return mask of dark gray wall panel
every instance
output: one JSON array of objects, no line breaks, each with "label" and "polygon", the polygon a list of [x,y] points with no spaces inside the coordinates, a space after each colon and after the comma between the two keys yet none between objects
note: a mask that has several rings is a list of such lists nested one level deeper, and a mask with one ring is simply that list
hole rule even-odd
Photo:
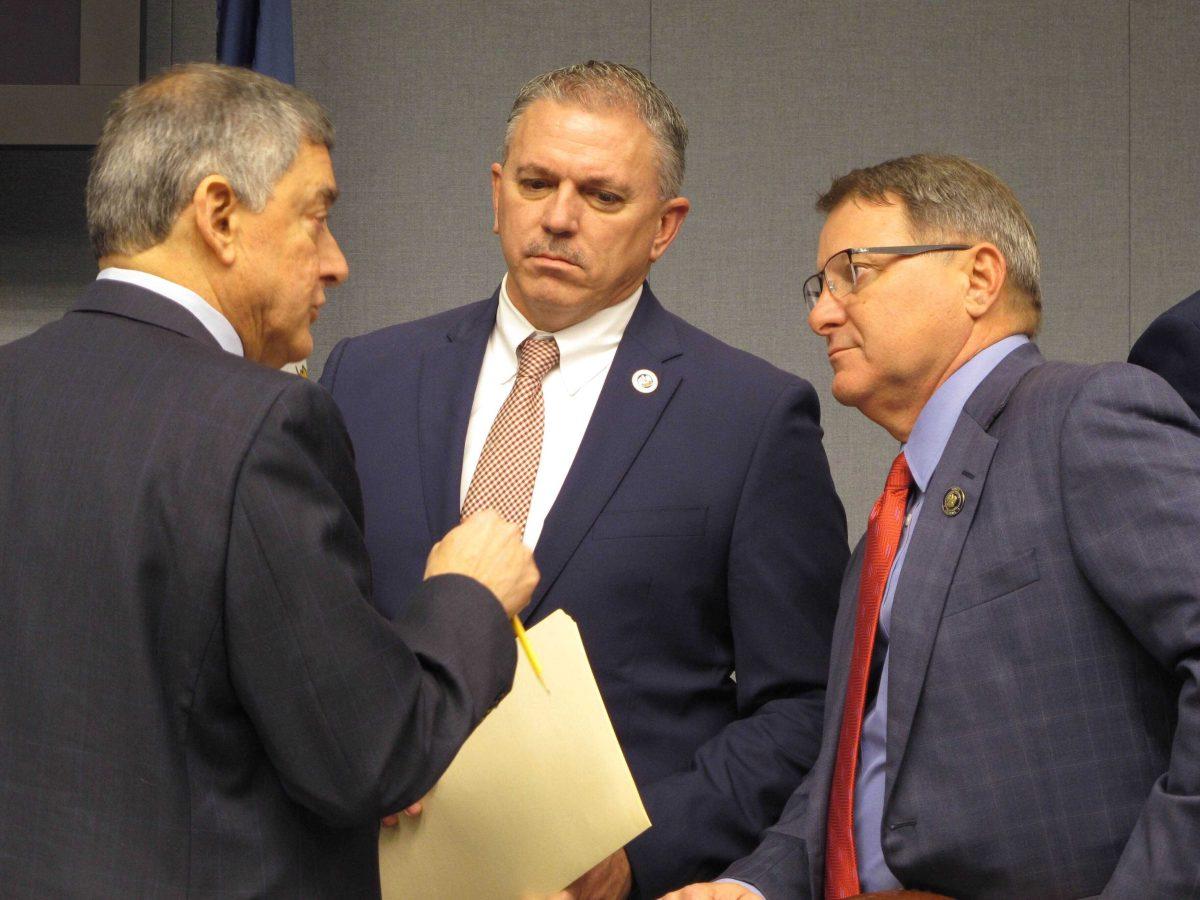
[{"label": "dark gray wall panel", "polygon": [[172,63],[189,62],[215,62],[217,19],[217,3],[212,0],[171,0],[172,15],[171,26],[172,44],[171,57]]},{"label": "dark gray wall panel", "polygon": [[854,533],[860,532],[896,447],[882,430],[832,401],[823,347],[805,326],[800,284],[814,269],[820,218],[811,205],[835,174],[923,149],[964,154],[994,169],[1023,200],[1039,234],[1045,267],[1046,323],[1041,345],[1053,357],[1084,360],[1117,358],[1127,350],[1127,15],[1125,3],[1063,2],[1048,19],[1045,4],[973,1],[866,4],[791,3],[727,4],[655,0],[653,23],[653,76],[683,107],[693,133],[686,190],[696,206],[680,241],[655,276],[663,294],[698,324],[814,381],[821,390],[829,451]]},{"label": "dark gray wall panel", "polygon": [[62,315],[84,285],[96,274],[87,236],[84,209],[84,195],[90,151],[83,149],[43,149],[0,147],[0,197],[4,197],[9,210],[0,219],[0,344],[19,338]]},{"label": "dark gray wall panel", "polygon": [[[71,306],[84,286],[95,276],[96,268],[86,234],[84,194],[91,149],[10,148],[0,148],[0,194],[10,206],[6,215],[0,219],[0,344],[16,339],[61,316]],[[172,63],[193,60],[212,61],[215,51],[215,4],[204,0],[147,0],[144,9],[144,37],[143,60],[146,73],[151,75]]]},{"label": "dark gray wall panel", "polygon": [[1200,4],[1192,0],[1140,0],[1131,5],[1131,125],[1130,134],[1132,185],[1130,196],[1132,280],[1131,301],[1131,340],[1136,339],[1156,315],[1200,288],[1200,94]]},{"label": "dark gray wall panel", "polygon": [[438,3],[426,2],[339,4],[335,33],[325,5],[311,0],[295,0],[297,80],[330,108],[339,134],[334,165],[343,194],[331,224],[350,262],[350,281],[331,295],[315,331],[314,369],[319,370],[335,339],[439,311],[489,295],[505,269],[491,226],[489,165],[496,160],[511,100],[525,80],[545,70],[591,57],[620,59],[645,68],[649,61],[649,8],[646,0],[595,0],[569,3],[513,2]]}]

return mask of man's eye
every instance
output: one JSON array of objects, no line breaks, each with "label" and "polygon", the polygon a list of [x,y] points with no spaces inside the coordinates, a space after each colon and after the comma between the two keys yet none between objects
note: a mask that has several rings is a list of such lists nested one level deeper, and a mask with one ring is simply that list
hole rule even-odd
[{"label": "man's eye", "polygon": [[863,277],[869,272],[871,267],[867,265],[858,263],[852,263],[850,267],[852,278],[855,282]]},{"label": "man's eye", "polygon": [[523,179],[521,182],[522,186],[529,190],[536,191],[545,190],[549,185],[547,181],[543,179]]},{"label": "man's eye", "polygon": [[594,204],[601,208],[615,208],[624,202],[621,196],[611,192],[602,190],[598,190],[591,193]]}]

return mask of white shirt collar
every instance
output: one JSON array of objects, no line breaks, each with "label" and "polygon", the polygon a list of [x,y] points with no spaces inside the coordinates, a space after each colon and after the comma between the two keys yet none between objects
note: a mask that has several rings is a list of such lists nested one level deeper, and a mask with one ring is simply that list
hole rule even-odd
[{"label": "white shirt collar", "polygon": [[508,295],[506,273],[500,287],[495,332],[500,359],[492,374],[501,384],[515,378],[517,367],[516,348],[530,335],[555,338],[559,351],[559,369],[566,392],[573,396],[592,378],[607,368],[642,295],[642,284],[623,301],[601,310],[583,321],[554,333],[539,331],[518,311]]},{"label": "white shirt collar", "polygon": [[240,356],[244,356],[244,349],[240,337],[229,321],[217,310],[196,293],[174,282],[146,272],[116,267],[107,267],[99,272],[96,280],[113,280],[131,284],[153,292],[180,305],[197,318],[225,351]]}]

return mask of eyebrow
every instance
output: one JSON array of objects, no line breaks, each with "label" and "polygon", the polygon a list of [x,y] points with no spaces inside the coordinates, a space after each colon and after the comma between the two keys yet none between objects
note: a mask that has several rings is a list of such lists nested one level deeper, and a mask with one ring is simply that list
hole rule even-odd
[{"label": "eyebrow", "polygon": [[335,187],[324,186],[320,189],[318,193],[317,199],[323,201],[328,206],[332,206],[337,200],[340,195],[340,190]]}]

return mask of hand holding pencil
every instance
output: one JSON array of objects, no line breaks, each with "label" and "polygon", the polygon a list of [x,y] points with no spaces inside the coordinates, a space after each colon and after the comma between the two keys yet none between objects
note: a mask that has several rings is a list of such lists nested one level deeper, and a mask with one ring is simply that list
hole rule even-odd
[{"label": "hand holding pencil", "polygon": [[470,516],[444,536],[430,551],[425,571],[426,579],[442,574],[462,574],[479,581],[495,595],[509,618],[515,618],[529,602],[540,576],[530,550],[521,542],[521,531],[517,526],[505,521],[494,510],[484,509]]}]

